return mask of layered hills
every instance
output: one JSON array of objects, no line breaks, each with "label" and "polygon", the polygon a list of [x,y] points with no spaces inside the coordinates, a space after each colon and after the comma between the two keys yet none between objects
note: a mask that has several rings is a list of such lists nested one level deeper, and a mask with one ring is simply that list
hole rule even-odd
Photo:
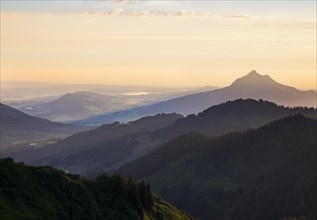
[{"label": "layered hills", "polygon": [[91,177],[96,175],[105,171],[114,170],[129,162],[148,154],[157,149],[165,143],[181,135],[192,132],[198,132],[212,137],[221,135],[229,132],[242,130],[256,128],[279,118],[296,114],[300,114],[310,117],[316,117],[317,109],[309,108],[286,108],[267,101],[244,100],[240,100],[232,101],[211,107],[202,112],[197,115],[190,115],[184,118],[180,115],[176,114],[162,114],[144,118],[128,123],[114,123],[101,126],[93,130],[76,134],[57,143],[33,150],[7,155],[14,158],[18,161],[22,161],[38,165],[42,165],[49,164],[58,168]]}]

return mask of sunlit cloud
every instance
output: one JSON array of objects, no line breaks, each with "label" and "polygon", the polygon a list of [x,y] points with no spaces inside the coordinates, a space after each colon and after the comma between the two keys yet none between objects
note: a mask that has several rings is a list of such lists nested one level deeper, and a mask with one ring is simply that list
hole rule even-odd
[{"label": "sunlit cloud", "polygon": [[163,11],[159,11],[139,10],[125,10],[122,8],[115,8],[108,11],[101,11],[89,12],[86,14],[95,15],[99,15],[112,16],[116,15],[121,16],[154,16],[175,17],[201,17],[218,18],[222,18],[243,19],[251,19],[251,16],[243,15],[229,15],[217,14],[208,12],[204,12],[184,11],[186,10],[178,11],[169,11],[171,12]]}]

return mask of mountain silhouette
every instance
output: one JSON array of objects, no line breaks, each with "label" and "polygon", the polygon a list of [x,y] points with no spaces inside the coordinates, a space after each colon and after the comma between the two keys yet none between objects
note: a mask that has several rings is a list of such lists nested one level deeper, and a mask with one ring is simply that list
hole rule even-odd
[{"label": "mountain silhouette", "polygon": [[254,70],[249,73],[249,74],[234,81],[230,86],[210,91],[190,95],[170,100],[148,107],[147,111],[152,112],[158,111],[161,112],[177,112],[184,115],[195,113],[197,113],[213,105],[228,101],[242,98],[247,100],[248,98],[257,100],[261,99],[276,103],[277,104],[287,106],[301,106],[316,107],[316,93],[312,91],[301,91],[294,88],[276,82],[267,75],[260,75]]},{"label": "mountain silhouette", "polygon": [[302,91],[292,87],[281,84],[275,81],[269,75],[262,75],[253,70],[250,73],[236,80],[229,86],[223,88],[210,91],[202,92],[180,97],[151,105],[132,109],[133,110],[128,110],[120,111],[109,114],[94,117],[78,121],[77,124],[84,124],[96,123],[96,121],[102,122],[119,121],[129,118],[130,121],[147,115],[153,115],[159,113],[169,113],[174,112],[186,115],[200,112],[207,108],[227,101],[239,99],[253,99],[257,100],[261,99],[273,102],[279,105],[290,106],[299,106],[316,107],[316,92],[312,91]]},{"label": "mountain silhouette", "polygon": [[242,77],[235,80],[231,85],[232,86],[260,86],[265,86],[277,84],[282,85],[273,80],[269,75],[261,75],[254,70],[253,70],[245,76]]}]

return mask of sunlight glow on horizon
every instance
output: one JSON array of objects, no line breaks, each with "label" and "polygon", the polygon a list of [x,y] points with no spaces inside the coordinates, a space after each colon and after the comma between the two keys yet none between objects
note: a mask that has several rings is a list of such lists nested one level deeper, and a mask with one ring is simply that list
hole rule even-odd
[{"label": "sunlight glow on horizon", "polygon": [[[110,84],[157,85],[175,85],[202,86],[206,85],[223,86],[229,85],[233,80],[255,69],[261,74],[268,74],[276,81],[302,89],[316,89],[316,9],[310,8],[316,6],[316,2],[306,3],[297,9],[295,6],[297,2],[289,4],[289,12],[281,2],[271,4],[284,8],[279,15],[276,10],[269,11],[267,2],[250,3],[250,8],[246,9],[237,5],[218,2],[209,3],[201,1],[195,2],[170,2],[166,1],[166,5],[153,1],[137,3],[116,3],[116,1],[75,3],[54,3],[62,8],[63,4],[78,4],[76,9],[64,9],[59,13],[57,7],[49,9],[44,3],[33,3],[36,7],[24,9],[6,1],[1,3],[1,81],[15,80],[20,81],[52,81],[97,82]],[[243,1],[244,6],[249,4]],[[100,8],[100,11],[91,11]],[[298,11],[294,14],[295,7]]]}]

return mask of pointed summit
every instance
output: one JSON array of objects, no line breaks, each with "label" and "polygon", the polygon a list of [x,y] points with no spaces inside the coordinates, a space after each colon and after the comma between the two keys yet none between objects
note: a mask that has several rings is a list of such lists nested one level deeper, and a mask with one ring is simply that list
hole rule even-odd
[{"label": "pointed summit", "polygon": [[257,70],[253,70],[246,75],[261,75],[255,71]]},{"label": "pointed summit", "polygon": [[277,83],[269,76],[267,75],[262,75],[258,73],[254,70],[253,70],[246,75],[240,78],[239,78],[232,83],[231,86],[237,86],[254,85],[258,86],[260,85],[264,85]]}]

